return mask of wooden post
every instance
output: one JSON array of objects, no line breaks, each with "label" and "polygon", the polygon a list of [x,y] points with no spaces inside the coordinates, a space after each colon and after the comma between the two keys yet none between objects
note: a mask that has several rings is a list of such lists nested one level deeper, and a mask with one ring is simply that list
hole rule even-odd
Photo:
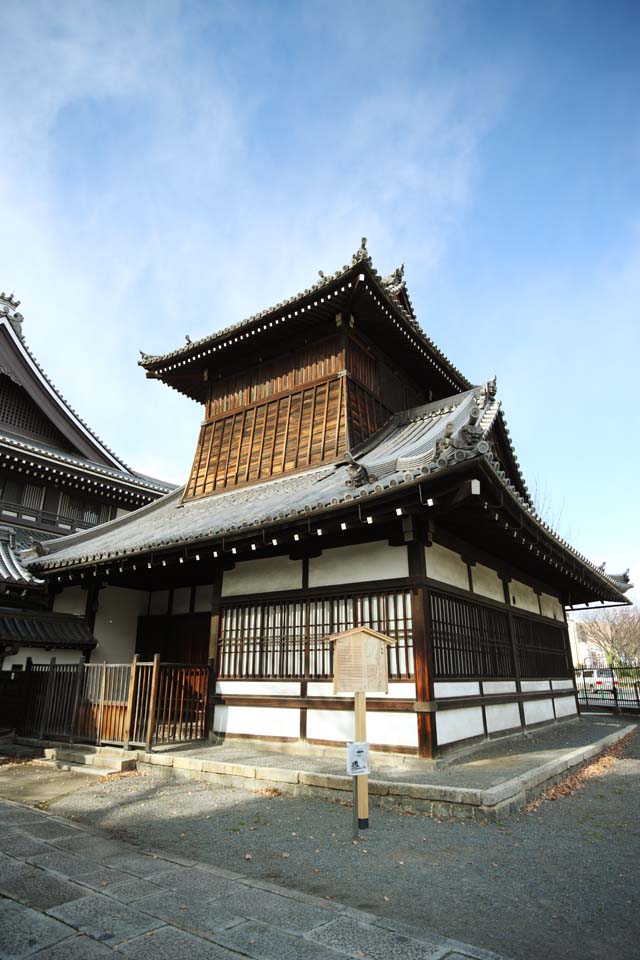
[{"label": "wooden post", "polygon": [[218,650],[221,621],[221,610],[220,606],[223,574],[221,567],[214,571],[212,606],[210,623],[208,659],[209,665],[209,681],[207,695],[207,725],[208,739],[212,741],[217,739],[214,728],[215,703]]},{"label": "wooden post", "polygon": [[84,661],[80,660],[77,665],[76,688],[75,686],[74,700],[71,718],[69,742],[73,743],[75,734],[77,730],[79,709],[84,676]]},{"label": "wooden post", "polygon": [[123,737],[123,743],[124,749],[128,750],[130,741],[131,731],[133,716],[134,699],[136,680],[136,676],[138,660],[138,654],[135,654],[131,666],[125,722]]},{"label": "wooden post", "polygon": [[153,740],[157,699],[159,680],[159,669],[160,655],[156,653],[153,660],[149,707],[146,743],[146,748],[147,752],[151,752]]},{"label": "wooden post", "polygon": [[102,729],[104,710],[104,706],[106,687],[106,660],[102,662],[101,678],[100,693],[97,738],[97,744],[101,746],[102,734]]},{"label": "wooden post", "polygon": [[526,728],[524,705],[522,697],[522,686],[519,659],[511,602],[510,587],[509,589],[510,578],[506,576],[501,577],[503,585],[504,598],[507,611],[509,633],[511,642],[512,658],[514,669],[514,676],[518,698],[518,707],[521,727],[524,732]]},{"label": "wooden post", "polygon": [[[368,780],[368,775],[361,773],[358,777],[357,803],[358,829],[368,829],[369,825]],[[365,743],[366,739],[366,692],[355,692],[354,697],[355,725],[355,741]]]},{"label": "wooden post", "polygon": [[[435,710],[433,648],[429,632],[429,599],[427,591],[424,587],[416,586],[411,589],[411,606],[413,633],[414,667],[416,688],[416,704],[418,735],[418,753],[420,757],[429,759],[434,757],[437,751],[437,736]],[[407,543],[409,571],[411,577],[426,577],[424,546],[416,540]]]},{"label": "wooden post", "polygon": [[55,680],[55,674],[56,658],[52,657],[50,661],[47,683],[40,723],[38,738],[42,740],[44,737],[49,719],[53,692],[53,688]]}]

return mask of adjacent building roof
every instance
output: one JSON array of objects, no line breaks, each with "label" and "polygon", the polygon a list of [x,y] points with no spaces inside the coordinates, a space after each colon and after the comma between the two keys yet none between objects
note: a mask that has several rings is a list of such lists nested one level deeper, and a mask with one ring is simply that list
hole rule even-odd
[{"label": "adjacent building roof", "polygon": [[52,651],[59,649],[75,649],[90,650],[97,645],[85,619],[71,615],[10,608],[0,608],[0,646],[19,647],[43,647]]},{"label": "adjacent building roof", "polygon": [[73,409],[48,377],[26,344],[22,331],[23,316],[16,310],[20,303],[13,296],[0,293],[0,373],[9,379],[19,394],[35,406],[51,427],[51,436],[60,438],[60,446],[41,437],[28,435],[29,431],[15,433],[4,424],[0,429],[0,460],[34,464],[59,464],[60,476],[82,473],[88,483],[107,488],[110,480],[114,488],[135,490],[145,502],[173,489],[174,485],[136,473],[109,449]]},{"label": "adjacent building roof", "polygon": [[318,516],[358,503],[363,510],[378,499],[406,487],[421,485],[465,465],[481,463],[515,508],[533,522],[540,540],[551,543],[588,577],[605,599],[618,600],[622,597],[620,585],[555,534],[513,484],[491,452],[490,435],[500,411],[494,380],[451,397],[394,415],[385,426],[340,463],[310,469],[300,473],[210,495],[197,500],[182,502],[182,490],[177,490],[157,502],[93,530],[36,545],[37,554],[23,560],[33,573],[66,572],[152,553],[157,554],[180,547],[250,535],[253,530],[258,541],[265,529],[288,525],[306,516],[316,525]]},{"label": "adjacent building roof", "polygon": [[[17,548],[16,535],[13,529],[8,527],[0,527],[0,581],[13,586],[33,587],[41,585],[43,581],[34,576],[30,571],[23,566],[17,554]],[[34,541],[27,541],[25,537],[21,537],[21,549],[32,548]]]}]

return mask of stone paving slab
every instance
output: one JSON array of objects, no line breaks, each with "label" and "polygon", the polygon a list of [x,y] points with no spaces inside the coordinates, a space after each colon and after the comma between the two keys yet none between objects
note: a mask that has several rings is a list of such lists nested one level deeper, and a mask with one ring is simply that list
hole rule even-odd
[{"label": "stone paving slab", "polygon": [[46,912],[51,916],[101,942],[114,945],[162,925],[160,921],[115,900],[98,894],[94,894],[51,909]]},{"label": "stone paving slab", "polygon": [[128,957],[132,960],[239,960],[237,953],[233,953],[218,945],[198,938],[182,930],[167,926],[153,932],[126,942],[119,947],[118,954]]},{"label": "stone paving slab", "polygon": [[64,924],[44,914],[11,900],[0,900],[0,960],[16,960],[33,956],[37,951],[50,946],[69,936],[69,928]]},{"label": "stone paving slab", "polygon": [[333,950],[311,942],[305,941],[282,930],[264,923],[249,921],[226,931],[217,938],[220,942],[231,948],[258,960],[341,960]]},{"label": "stone paving slab", "polygon": [[[357,913],[337,903],[203,864],[186,865],[183,857],[140,850],[117,840],[104,847],[101,835],[90,828],[74,827],[73,852],[60,849],[57,831],[64,822],[43,811],[29,821],[19,816],[21,840],[33,842],[44,851],[33,855],[31,863],[10,855],[0,855],[0,960],[20,960],[37,956],[38,960],[104,960],[121,955],[139,960],[240,960],[241,956],[262,960],[338,960],[342,956],[362,956],[370,960],[430,960],[457,956],[482,960],[502,960],[485,952],[441,937],[412,936],[407,925],[386,923],[369,914]],[[96,851],[110,854],[109,859],[136,869],[136,875],[95,862]],[[0,802],[0,818],[21,812],[12,803]],[[89,885],[108,884],[98,892]],[[39,838],[29,837],[30,826]],[[51,832],[52,840],[39,839]]]}]

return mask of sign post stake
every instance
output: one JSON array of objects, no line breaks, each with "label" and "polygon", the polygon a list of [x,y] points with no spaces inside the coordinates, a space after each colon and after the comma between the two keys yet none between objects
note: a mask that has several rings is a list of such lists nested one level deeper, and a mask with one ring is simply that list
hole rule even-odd
[{"label": "sign post stake", "polygon": [[[358,825],[359,829],[368,829],[369,825],[368,796],[368,774],[362,774],[353,778],[359,782],[357,786],[357,803]],[[363,690],[354,694],[355,726],[355,742],[366,743],[366,694]]]}]

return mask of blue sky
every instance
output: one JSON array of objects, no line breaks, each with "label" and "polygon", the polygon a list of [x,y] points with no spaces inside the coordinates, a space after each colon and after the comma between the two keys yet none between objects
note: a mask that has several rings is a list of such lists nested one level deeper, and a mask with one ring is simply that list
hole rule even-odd
[{"label": "blue sky", "polygon": [[411,296],[423,327],[473,382],[495,375],[524,473],[563,536],[613,573],[629,564],[640,582],[638,394],[640,260],[640,7],[636,2],[453,2],[170,2],[4,2],[0,7],[0,285],[21,298],[28,343],[67,398],[120,455],[140,470],[180,482],[187,477],[202,409],[162,385],[148,382],[137,365],[138,351],[164,352],[281,300],[347,261],[363,234],[381,272],[405,262]]}]

